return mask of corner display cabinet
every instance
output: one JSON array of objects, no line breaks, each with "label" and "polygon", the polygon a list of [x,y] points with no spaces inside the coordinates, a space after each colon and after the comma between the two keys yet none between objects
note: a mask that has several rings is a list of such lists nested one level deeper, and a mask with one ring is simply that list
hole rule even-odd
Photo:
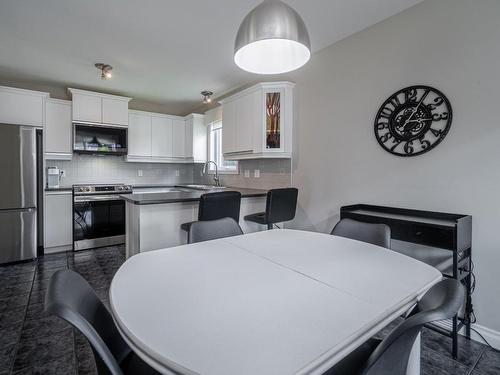
[{"label": "corner display cabinet", "polygon": [[225,159],[232,160],[269,158],[291,158],[292,152],[293,106],[293,92],[294,84],[289,82],[269,82],[267,83],[260,83],[226,98],[220,102],[222,106],[222,149]]}]

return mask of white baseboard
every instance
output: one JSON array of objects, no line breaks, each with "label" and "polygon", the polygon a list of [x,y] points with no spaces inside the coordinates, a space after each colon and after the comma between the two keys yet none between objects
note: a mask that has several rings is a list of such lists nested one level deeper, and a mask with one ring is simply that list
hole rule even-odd
[{"label": "white baseboard", "polygon": [[[488,342],[493,347],[500,350],[500,332],[491,329],[478,324],[472,324],[472,328],[479,332]],[[484,343],[484,341],[476,332],[472,331],[471,334],[471,338],[481,343]],[[464,334],[464,329],[459,333]]]},{"label": "white baseboard", "polygon": [[[471,329],[471,339],[483,344],[486,344],[482,338],[474,331],[475,330],[481,334],[487,340],[489,344],[495,348],[500,350],[500,332],[491,329],[478,324],[472,324],[473,331]],[[451,331],[451,320],[442,321],[436,322],[434,324]],[[458,333],[465,336],[465,326]]]}]

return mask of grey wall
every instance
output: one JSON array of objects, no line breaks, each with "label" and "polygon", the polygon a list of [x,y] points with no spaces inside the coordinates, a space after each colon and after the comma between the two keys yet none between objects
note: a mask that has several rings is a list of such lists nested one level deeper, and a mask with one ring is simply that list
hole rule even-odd
[{"label": "grey wall", "polygon": [[[88,155],[75,155],[71,161],[58,161],[48,160],[45,166],[57,166],[61,169],[65,170],[66,176],[60,180],[60,186],[70,186],[74,184],[97,183],[123,183],[135,185],[148,184],[157,184],[172,185],[180,183],[191,183],[193,180],[193,170],[194,168],[192,164],[169,164],[147,163],[126,163],[122,157],[107,156],[103,157]],[[139,170],[142,171],[143,177],[138,177]],[[179,176],[176,176],[176,171],[179,171]]]},{"label": "grey wall", "polygon": [[[324,232],[329,231],[337,220],[340,206],[359,202],[467,214],[473,215],[473,247],[478,283],[474,301],[479,323],[500,332],[500,242],[498,236],[500,224],[500,122],[498,118],[500,77],[499,69],[500,53],[500,0],[427,0],[419,5],[335,44],[314,55],[308,65],[290,77],[296,82],[298,123],[296,127],[293,174],[293,183],[300,188],[298,217],[292,226]],[[376,112],[384,100],[397,90],[413,84],[426,84],[442,90],[451,102],[454,114],[451,130],[443,142],[427,154],[411,158],[396,157],[383,150],[374,138],[373,123]]]}]

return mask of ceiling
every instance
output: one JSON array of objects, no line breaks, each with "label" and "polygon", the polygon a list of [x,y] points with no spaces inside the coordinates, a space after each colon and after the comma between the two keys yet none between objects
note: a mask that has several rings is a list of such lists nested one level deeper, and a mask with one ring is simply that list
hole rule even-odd
[{"label": "ceiling", "polygon": [[[0,81],[36,82],[54,86],[83,88],[124,95],[160,105],[166,113],[185,114],[200,106],[200,91],[205,89],[213,91],[216,97],[244,85],[262,78],[236,68],[232,58],[234,38],[241,20],[260,0],[44,0],[0,0]],[[284,0],[301,14],[308,28],[314,52],[420,2],[420,0]],[[114,77],[108,81],[101,81],[94,65],[97,61],[114,66]]]}]

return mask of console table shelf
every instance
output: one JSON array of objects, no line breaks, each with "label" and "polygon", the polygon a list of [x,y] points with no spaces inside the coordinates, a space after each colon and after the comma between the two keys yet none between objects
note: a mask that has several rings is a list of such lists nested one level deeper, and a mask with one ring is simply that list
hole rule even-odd
[{"label": "console table shelf", "polygon": [[340,207],[340,219],[347,218],[370,223],[385,223],[391,228],[391,249],[420,260],[435,267],[441,271],[445,277],[454,278],[461,281],[466,289],[466,299],[463,310],[457,316],[452,319],[451,330],[432,324],[429,328],[452,338],[452,355],[456,359],[458,348],[458,332],[465,327],[466,336],[470,339],[471,319],[473,311],[471,296],[472,292],[472,217],[468,215],[455,214],[407,209],[361,204]]}]

